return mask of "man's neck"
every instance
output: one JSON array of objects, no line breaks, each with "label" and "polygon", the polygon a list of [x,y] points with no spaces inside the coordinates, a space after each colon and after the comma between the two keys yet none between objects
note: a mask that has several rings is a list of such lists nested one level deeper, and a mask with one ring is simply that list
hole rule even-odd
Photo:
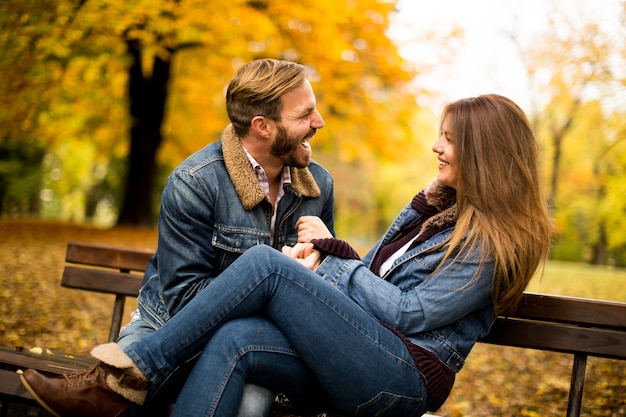
[{"label": "man's neck", "polygon": [[281,160],[270,154],[266,144],[259,144],[259,142],[254,140],[242,140],[242,144],[247,151],[262,168],[271,184],[279,184],[280,183],[284,166]]},{"label": "man's neck", "polygon": [[261,146],[258,146],[257,142],[248,140],[248,141],[242,140],[242,144],[247,152],[251,155],[255,162],[262,167],[268,182],[269,190],[269,199],[272,205],[275,206],[280,187],[282,182],[282,178],[284,166],[277,158],[270,154],[268,150]]}]

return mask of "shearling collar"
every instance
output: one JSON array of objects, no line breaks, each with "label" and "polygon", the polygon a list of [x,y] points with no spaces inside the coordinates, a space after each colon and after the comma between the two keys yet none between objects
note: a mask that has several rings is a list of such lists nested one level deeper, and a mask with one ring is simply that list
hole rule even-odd
[{"label": "shearling collar", "polygon": [[[237,192],[241,202],[245,209],[248,210],[253,208],[266,198],[265,193],[243,149],[240,139],[236,134],[230,123],[225,129],[221,135],[222,143],[222,149],[226,168]],[[320,190],[313,176],[308,168],[303,169],[290,167],[292,181],[291,186],[297,194],[306,197],[315,198],[321,195]]]},{"label": "shearling collar", "polygon": [[436,207],[440,212],[426,220],[422,226],[422,231],[432,228],[439,230],[452,226],[456,223],[457,217],[456,190],[443,184],[435,179],[425,188],[425,194],[428,204]]}]

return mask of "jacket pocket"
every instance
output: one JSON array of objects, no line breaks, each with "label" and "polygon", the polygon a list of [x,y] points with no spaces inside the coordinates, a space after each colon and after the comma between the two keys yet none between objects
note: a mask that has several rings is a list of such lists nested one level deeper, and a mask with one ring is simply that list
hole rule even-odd
[{"label": "jacket pocket", "polygon": [[215,248],[229,252],[241,254],[251,247],[256,245],[265,244],[269,244],[270,237],[269,232],[265,233],[255,229],[245,228],[239,228],[215,225],[211,243]]}]

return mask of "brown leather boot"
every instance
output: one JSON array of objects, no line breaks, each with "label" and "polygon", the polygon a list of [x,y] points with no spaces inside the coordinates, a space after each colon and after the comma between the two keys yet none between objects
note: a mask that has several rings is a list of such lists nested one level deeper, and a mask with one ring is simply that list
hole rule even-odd
[{"label": "brown leather boot", "polygon": [[114,343],[108,343],[95,347],[90,354],[101,361],[91,368],[57,378],[48,378],[34,370],[18,371],[22,383],[40,405],[56,417],[123,417],[128,415],[133,404],[143,404],[146,397],[149,382],[128,356]]},{"label": "brown leather boot", "polygon": [[131,407],[134,403],[111,389],[107,383],[107,378],[114,377],[126,388],[133,389],[145,390],[147,382],[134,377],[118,369],[99,363],[90,369],[56,378],[49,378],[31,369],[27,370],[20,375],[22,383],[40,405],[53,415],[57,417],[123,417],[129,414]]}]

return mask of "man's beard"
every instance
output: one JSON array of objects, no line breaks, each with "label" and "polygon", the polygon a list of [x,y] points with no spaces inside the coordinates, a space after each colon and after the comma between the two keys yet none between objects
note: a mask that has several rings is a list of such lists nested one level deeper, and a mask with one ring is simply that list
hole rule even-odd
[{"label": "man's beard", "polygon": [[285,128],[281,125],[277,123],[277,132],[275,140],[270,149],[270,154],[280,159],[284,165],[299,168],[304,168],[308,166],[310,161],[310,154],[307,154],[302,148],[302,142],[314,136],[316,130],[312,129],[304,138],[295,138],[288,135]]}]

